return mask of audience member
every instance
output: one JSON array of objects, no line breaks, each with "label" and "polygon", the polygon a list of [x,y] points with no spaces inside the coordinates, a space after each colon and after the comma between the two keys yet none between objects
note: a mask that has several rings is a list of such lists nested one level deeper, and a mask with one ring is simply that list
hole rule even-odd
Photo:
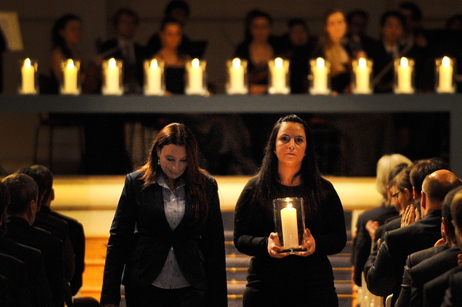
[{"label": "audience member", "polygon": [[20,243],[36,248],[41,251],[43,257],[46,275],[53,299],[53,306],[60,307],[64,306],[63,286],[64,274],[63,251],[63,246],[62,242],[47,231],[32,226],[34,222],[38,206],[38,188],[36,182],[29,176],[25,174],[15,173],[4,178],[3,181],[7,185],[11,200],[7,208],[7,219],[5,223],[8,230],[6,237]]},{"label": "audience member", "polygon": [[457,256],[460,252],[459,246],[457,245],[455,231],[453,223],[453,218],[451,212],[451,203],[454,196],[458,191],[462,191],[462,187],[456,187],[448,193],[444,199],[442,207],[442,212],[441,231],[442,239],[435,243],[435,246],[411,254],[407,257],[406,264],[404,268],[403,280],[401,286],[401,291],[395,305],[396,307],[415,306],[422,306],[422,295],[423,285],[432,279],[437,277],[457,265]]},{"label": "audience member", "polygon": [[27,282],[27,273],[25,264],[16,258],[5,254],[0,253],[0,273],[1,289],[0,300],[1,306],[12,307],[31,307],[30,292]]},{"label": "audience member", "polygon": [[[408,255],[417,251],[433,246],[437,240],[441,239],[441,209],[444,198],[450,190],[461,185],[460,181],[455,174],[447,170],[439,170],[432,173],[426,177],[422,185],[421,210],[422,219],[419,220],[405,227],[385,233],[383,240],[378,249],[377,253],[371,254],[365,266],[364,270],[369,291],[376,295],[385,297],[393,293],[392,305],[393,307],[400,293],[404,266]],[[405,191],[398,191],[394,195],[398,197]]]},{"label": "audience member", "polygon": [[362,50],[365,54],[369,55],[375,47],[377,43],[376,40],[371,37],[366,33],[369,19],[369,15],[364,10],[360,9],[356,9],[349,12],[346,17],[348,27],[347,32],[347,36],[350,47],[350,49],[355,50]]},{"label": "audience member", "polygon": [[106,59],[115,58],[123,61],[123,72],[124,94],[142,94],[143,78],[144,74],[143,69],[143,62],[146,57],[145,52],[145,48],[136,42],[135,39],[136,32],[139,24],[139,18],[136,12],[128,8],[120,8],[115,14],[112,24],[115,30],[116,37],[105,42],[101,46],[99,55]]},{"label": "audience member", "polygon": [[373,209],[367,210],[359,215],[356,226],[356,231],[353,240],[352,264],[354,268],[353,281],[359,286],[361,286],[361,277],[364,266],[371,251],[371,241],[372,239],[366,226],[369,221],[373,221],[377,227],[384,224],[386,220],[399,214],[395,207],[391,204],[390,179],[389,180],[391,173],[397,166],[404,167],[413,163],[405,156],[398,154],[394,154],[390,155],[385,155],[380,158],[377,163],[376,180],[376,188],[382,197],[379,202],[379,206]]},{"label": "audience member", "polygon": [[289,20],[288,25],[288,33],[283,38],[283,50],[281,54],[283,57],[290,60],[289,75],[291,93],[293,94],[308,93],[308,76],[309,68],[308,63],[314,48],[314,43],[310,37],[310,34],[308,26],[304,20],[299,18]]}]

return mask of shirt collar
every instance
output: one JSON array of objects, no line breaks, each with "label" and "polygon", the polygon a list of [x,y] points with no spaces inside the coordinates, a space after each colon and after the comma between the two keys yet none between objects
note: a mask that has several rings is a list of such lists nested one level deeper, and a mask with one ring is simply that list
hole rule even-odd
[{"label": "shirt collar", "polygon": [[[157,183],[159,185],[164,188],[170,189],[166,183],[165,180],[164,175],[161,173],[160,173],[157,180],[152,183]],[[177,189],[184,186],[185,184],[183,178],[180,177],[179,180],[177,187]]]}]

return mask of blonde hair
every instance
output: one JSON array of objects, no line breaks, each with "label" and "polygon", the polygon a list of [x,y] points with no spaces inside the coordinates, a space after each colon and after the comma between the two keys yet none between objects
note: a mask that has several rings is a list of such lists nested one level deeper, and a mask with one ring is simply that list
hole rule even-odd
[{"label": "blonde hair", "polygon": [[389,183],[389,177],[390,173],[397,165],[405,163],[405,164],[410,165],[412,164],[412,161],[408,158],[400,154],[391,154],[389,155],[384,155],[378,160],[376,170],[376,188],[378,192],[382,195],[383,199],[387,199],[387,186]]}]

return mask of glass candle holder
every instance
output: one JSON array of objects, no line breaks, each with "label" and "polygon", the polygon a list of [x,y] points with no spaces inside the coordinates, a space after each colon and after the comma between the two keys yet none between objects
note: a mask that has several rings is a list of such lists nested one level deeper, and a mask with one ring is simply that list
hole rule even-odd
[{"label": "glass candle holder", "polygon": [[290,94],[289,77],[289,71],[290,61],[279,57],[268,62],[269,72],[269,81],[268,94]]},{"label": "glass candle holder", "polygon": [[275,225],[283,251],[281,252],[295,252],[305,250],[301,248],[305,226],[305,219],[303,203],[303,198],[293,197],[287,197],[285,198],[278,198],[273,200],[273,212]]},{"label": "glass candle holder", "polygon": [[102,63],[102,74],[103,78],[102,93],[104,95],[123,95],[123,63],[121,60],[117,60],[112,58],[107,60]]},{"label": "glass candle holder", "polygon": [[229,60],[226,62],[227,68],[227,74],[226,93],[230,95],[237,94],[248,94],[247,75],[247,66],[248,62],[246,60],[242,60],[238,58],[234,58],[233,60]]},{"label": "glass candle holder", "polygon": [[445,56],[443,58],[439,58],[435,60],[436,73],[435,84],[435,92],[440,93],[455,93],[456,89],[455,85],[454,74],[455,60],[449,57]]},{"label": "glass candle holder", "polygon": [[144,60],[144,95],[157,95],[161,96],[165,94],[164,71],[164,62],[156,59],[150,60]]},{"label": "glass candle holder", "polygon": [[353,70],[352,79],[352,94],[370,94],[373,92],[371,79],[372,73],[373,61],[369,59],[364,58],[360,58],[356,60],[353,60],[352,65],[352,72]]},{"label": "glass candle holder", "polygon": [[60,89],[60,93],[64,95],[79,95],[81,91],[79,72],[80,70],[80,61],[75,61],[71,59],[67,59],[61,63],[61,76]]},{"label": "glass candle holder", "polygon": [[205,96],[207,94],[206,81],[206,61],[198,60],[200,59],[196,58],[186,63],[186,84],[185,93],[188,95],[201,95]]},{"label": "glass candle holder", "polygon": [[26,59],[20,62],[20,82],[18,90],[18,94],[29,95],[33,95],[38,94],[39,90],[38,89],[38,76],[37,72],[38,66],[38,62],[27,57]]},{"label": "glass candle holder", "polygon": [[328,95],[331,93],[330,84],[330,79],[329,75],[330,71],[330,63],[324,59],[320,57],[309,61],[310,67],[311,72],[309,76],[310,85],[309,90],[310,94],[315,95]]},{"label": "glass candle holder", "polygon": [[404,57],[394,60],[394,94],[412,94],[415,92],[414,85],[414,60]]}]

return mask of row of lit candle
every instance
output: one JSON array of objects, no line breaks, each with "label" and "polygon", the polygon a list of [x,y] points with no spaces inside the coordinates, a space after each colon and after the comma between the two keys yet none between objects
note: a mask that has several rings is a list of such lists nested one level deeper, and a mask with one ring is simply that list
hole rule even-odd
[{"label": "row of lit candle", "polygon": [[[102,67],[103,83],[101,92],[105,95],[123,95],[123,62],[112,58],[103,62]],[[270,74],[268,92],[272,94],[290,94],[289,77],[289,61],[278,57],[268,63]],[[185,93],[189,95],[206,95],[206,62],[198,59],[194,59],[186,64],[186,84]],[[165,95],[164,76],[164,65],[162,61],[153,59],[145,61],[144,66],[145,76],[144,95]],[[228,72],[228,80],[226,86],[227,94],[248,94],[247,77],[247,61],[236,58],[227,62]],[[369,59],[361,58],[352,62],[353,75],[352,94],[370,94],[374,91],[371,79],[373,62]],[[310,78],[311,82],[309,92],[314,95],[326,95],[331,93],[329,82],[330,63],[322,58],[310,60],[311,73]],[[414,94],[413,78],[414,70],[414,60],[403,57],[395,61],[395,81],[394,92],[398,94]],[[454,76],[454,60],[446,56],[436,60],[436,93],[455,93]],[[80,94],[80,82],[79,78],[80,62],[69,59],[62,63],[62,80],[60,88],[61,94],[76,95]],[[24,94],[37,94],[36,82],[37,62],[25,59],[21,68],[21,76],[22,80],[19,93]]]}]

